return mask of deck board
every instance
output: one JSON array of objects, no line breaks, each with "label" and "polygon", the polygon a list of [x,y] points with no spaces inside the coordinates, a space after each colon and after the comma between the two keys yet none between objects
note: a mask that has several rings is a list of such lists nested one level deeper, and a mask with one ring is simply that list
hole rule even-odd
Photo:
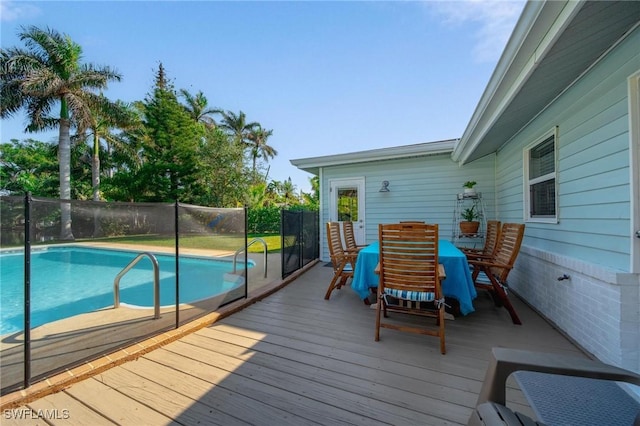
[{"label": "deck board", "polygon": [[[263,342],[258,343],[255,348],[242,345],[230,344],[225,341],[216,339],[214,334],[207,333],[206,337],[202,335],[194,336],[186,342],[204,347],[215,345],[216,351],[225,354],[238,357],[259,365],[292,372],[301,376],[309,376],[318,382],[340,386],[346,389],[357,389],[362,388],[369,393],[370,389],[387,394],[396,391],[407,391],[425,397],[441,399],[441,387],[446,384],[447,388],[446,400],[461,405],[472,407],[477,398],[477,382],[445,375],[437,372],[428,375],[428,381],[439,386],[425,386],[425,379],[388,372],[383,365],[372,366],[368,359],[362,361],[356,360],[329,358],[320,353],[303,352]],[[229,335],[224,334],[220,336],[221,340]],[[202,341],[206,338],[211,338],[211,342]],[[450,385],[452,381],[459,381],[455,385]]]},{"label": "deck board", "polygon": [[[345,401],[344,409],[351,408],[351,404],[360,404],[359,400],[350,402],[348,393],[367,398],[367,406],[373,401],[380,407],[390,404],[408,408],[413,407],[421,407],[415,410],[431,416],[435,413],[446,409],[452,417],[457,415],[464,421],[468,416],[467,410],[461,409],[456,400],[466,399],[475,402],[477,394],[468,392],[464,393],[448,390],[444,396],[441,390],[423,386],[425,381],[417,381],[405,376],[401,377],[393,374],[389,374],[382,369],[362,368],[355,364],[342,363],[348,367],[337,370],[334,366],[341,361],[333,362],[326,366],[315,365],[313,361],[320,357],[308,352],[300,356],[305,361],[294,361],[297,351],[282,351],[276,356],[265,354],[261,348],[260,351],[245,357],[244,366],[251,366],[251,370],[274,370],[274,373],[264,374],[264,379],[273,383],[284,377],[288,379],[287,387],[301,394],[311,394],[311,387],[306,381],[322,385],[317,391],[322,392],[329,388],[335,388],[330,392]],[[193,336],[194,338],[190,343],[222,354],[224,349],[217,341],[206,342],[199,336]],[[385,380],[378,380],[379,375],[386,377],[390,383]],[[302,384],[299,390],[294,387]],[[343,396],[344,391],[348,394]],[[275,374],[275,378],[270,377]]]},{"label": "deck board", "polygon": [[[221,405],[229,405],[222,402],[204,398],[211,387],[209,383],[193,380],[192,376],[186,375],[180,371],[143,358],[135,362],[129,363],[121,369],[110,369],[104,376],[103,380],[108,385],[119,389],[129,397],[149,406],[156,407],[165,415],[172,418],[178,418],[187,424],[211,424],[220,425],[250,423],[248,418],[244,420],[239,417],[230,415],[226,410],[217,409]],[[229,392],[229,400],[242,403],[241,398]],[[128,386],[131,382],[136,383],[135,387]],[[190,407],[186,412],[183,407]]]},{"label": "deck board", "polygon": [[[176,425],[180,424],[168,417],[162,414],[155,408],[149,407],[133,399],[122,393],[117,389],[112,388],[102,382],[99,375],[93,378],[79,382],[64,391],[77,400],[81,401],[85,406],[101,414],[108,419],[118,424],[143,425],[143,424],[166,425]],[[69,413],[72,420],[78,414],[74,411]],[[128,386],[139,386],[139,383],[133,383]]]},{"label": "deck board", "polygon": [[[188,354],[174,352],[175,349],[181,352],[178,344],[167,345],[173,350],[157,351],[150,354],[150,358],[162,363],[166,366],[206,382],[210,389],[205,398],[222,399],[220,404],[231,405],[224,408],[241,415],[251,415],[251,422],[255,424],[280,424],[285,425],[308,424],[322,421],[326,409],[323,405],[266,380],[265,376],[273,377],[268,370],[253,378],[247,370],[254,370],[228,357],[216,356],[204,350],[195,351],[188,347]],[[333,424],[358,422],[362,423],[366,419],[341,410],[332,410],[327,417]],[[236,399],[226,396],[231,393],[243,396],[244,403],[235,407]],[[201,359],[203,353],[212,359]],[[198,357],[201,361],[191,358],[191,356]]]},{"label": "deck board", "polygon": [[[375,310],[368,308],[348,286],[332,293],[330,301],[322,299],[333,270],[318,264],[284,288],[262,300],[211,325],[94,377],[80,382],[60,392],[29,403],[24,409],[68,409],[71,417],[68,421],[50,421],[51,424],[156,424],[293,425],[336,424],[453,425],[466,423],[474,407],[485,373],[492,347],[500,346],[587,356],[548,323],[515,297],[513,302],[523,322],[522,326],[513,325],[506,310],[494,307],[490,297],[481,293],[474,303],[477,312],[445,322],[447,355],[440,355],[437,338],[383,329],[379,343],[374,341]],[[532,416],[524,397],[513,380],[509,380],[508,405]],[[396,321],[417,321],[398,314],[393,314]],[[30,424],[12,419],[5,424]]]},{"label": "deck board", "polygon": [[[47,421],[54,425],[103,426],[116,424],[71,396],[65,392],[61,392],[39,399],[28,404],[31,409],[37,412],[40,410],[47,410],[59,414],[53,417],[59,418],[47,418]],[[61,410],[61,406],[64,411]]]}]

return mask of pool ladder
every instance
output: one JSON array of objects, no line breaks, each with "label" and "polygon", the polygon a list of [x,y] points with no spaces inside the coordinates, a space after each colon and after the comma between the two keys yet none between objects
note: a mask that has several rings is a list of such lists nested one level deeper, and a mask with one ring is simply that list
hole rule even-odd
[{"label": "pool ladder", "polygon": [[154,319],[160,319],[160,306],[159,269],[158,262],[155,256],[148,252],[144,252],[137,255],[116,277],[114,281],[114,308],[118,308],[120,305],[120,282],[121,278],[139,262],[145,256],[151,260],[153,266],[154,280]]},{"label": "pool ladder", "polygon": [[233,262],[233,273],[236,274],[236,268],[237,258],[238,254],[242,253],[255,243],[259,242],[263,245],[264,259],[264,278],[268,277],[267,276],[267,244],[262,238],[256,238],[247,244],[246,248],[241,248],[236,251],[234,255]]}]

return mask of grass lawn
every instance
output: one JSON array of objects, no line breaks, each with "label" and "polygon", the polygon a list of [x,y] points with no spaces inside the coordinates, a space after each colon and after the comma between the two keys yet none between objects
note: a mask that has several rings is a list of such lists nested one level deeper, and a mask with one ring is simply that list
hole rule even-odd
[{"label": "grass lawn", "polygon": [[[180,247],[188,248],[207,249],[230,250],[236,250],[244,246],[244,239],[242,236],[230,235],[199,235],[195,236],[181,236],[179,240]],[[103,241],[116,242],[120,244],[141,244],[164,247],[175,247],[175,240],[171,237],[151,235],[139,235],[137,236],[115,237],[105,239],[93,240],[94,241]],[[247,238],[249,243],[255,238],[260,238],[266,242],[269,253],[281,252],[281,238],[279,234],[249,234]],[[249,252],[254,253],[263,253],[263,248],[262,244],[256,243],[249,247]]]}]

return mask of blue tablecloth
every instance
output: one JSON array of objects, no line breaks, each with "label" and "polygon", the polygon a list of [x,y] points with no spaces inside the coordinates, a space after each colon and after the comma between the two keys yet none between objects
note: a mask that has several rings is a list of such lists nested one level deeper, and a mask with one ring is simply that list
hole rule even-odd
[{"label": "blue tablecloth", "polygon": [[[471,276],[466,256],[448,240],[439,240],[439,263],[443,264],[446,274],[446,279],[442,281],[442,290],[445,296],[457,299],[460,303],[460,309],[463,316],[474,311],[472,300],[476,298],[477,294]],[[379,261],[379,243],[375,242],[362,249],[358,255],[351,287],[363,300],[369,296],[371,287],[378,288],[379,276],[375,272],[375,268]]]}]

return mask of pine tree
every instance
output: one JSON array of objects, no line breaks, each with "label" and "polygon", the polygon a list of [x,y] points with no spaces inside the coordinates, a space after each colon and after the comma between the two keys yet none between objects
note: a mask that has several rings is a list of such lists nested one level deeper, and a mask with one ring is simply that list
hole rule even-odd
[{"label": "pine tree", "polygon": [[145,162],[141,168],[139,176],[144,183],[144,187],[140,199],[147,201],[155,201],[168,202],[177,200],[190,202],[194,195],[194,184],[197,179],[200,166],[198,158],[199,144],[202,136],[202,128],[195,123],[178,101],[177,94],[172,85],[167,78],[164,68],[160,63],[155,80],[155,86],[152,94],[148,95],[143,104],[144,148]]}]

